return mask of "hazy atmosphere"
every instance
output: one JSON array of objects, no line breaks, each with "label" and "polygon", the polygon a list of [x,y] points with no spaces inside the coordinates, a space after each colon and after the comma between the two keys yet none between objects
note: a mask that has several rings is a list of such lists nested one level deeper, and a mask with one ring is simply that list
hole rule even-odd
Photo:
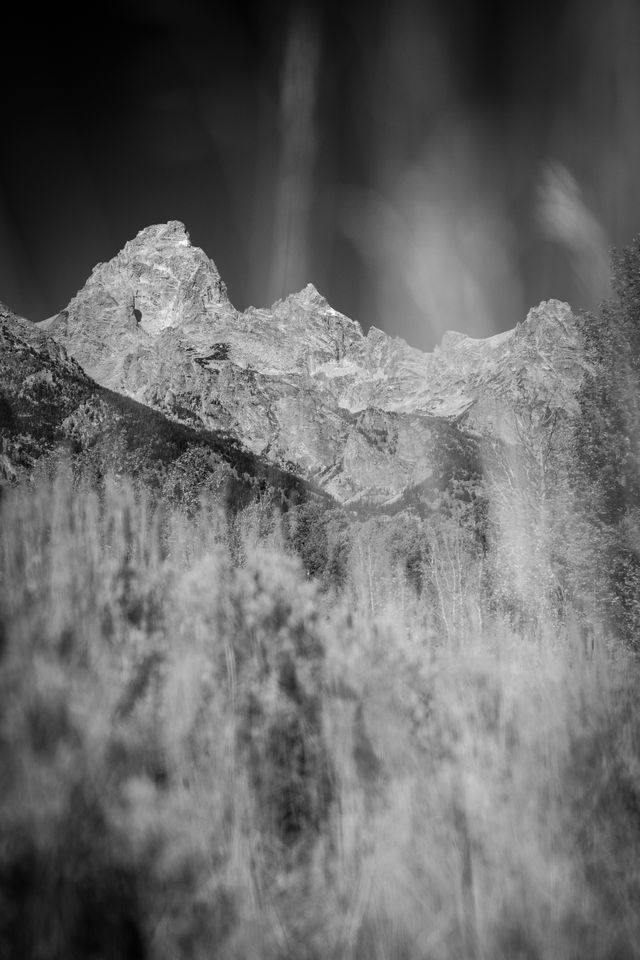
[{"label": "hazy atmosphere", "polygon": [[628,243],[639,220],[640,9],[634,0],[524,0],[399,0],[395,2],[147,2],[109,3],[91,25],[65,4],[50,6],[36,18],[24,7],[6,28],[2,62],[12,84],[3,92],[0,164],[0,291],[10,307],[36,321],[64,307],[98,261],[107,260],[144,226],[172,219],[185,221],[194,241],[216,261],[237,307],[264,306],[312,281],[334,306],[368,328],[371,323],[425,350],[449,327],[478,336],[513,326],[531,305],[553,296],[593,308],[607,291],[609,246]]}]

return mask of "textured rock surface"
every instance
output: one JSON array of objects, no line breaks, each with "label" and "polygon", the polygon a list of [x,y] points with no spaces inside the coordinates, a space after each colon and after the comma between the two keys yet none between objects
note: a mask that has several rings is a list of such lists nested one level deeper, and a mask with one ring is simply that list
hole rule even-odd
[{"label": "textured rock surface", "polygon": [[423,353],[373,327],[365,337],[359,325],[333,309],[311,284],[267,309],[251,308],[240,314],[230,302],[216,265],[191,243],[183,225],[174,221],[144,229],[110,263],[98,265],[81,291],[60,314],[42,324],[97,381],[192,425],[228,431],[254,452],[295,467],[344,503],[364,499],[387,502],[430,477],[438,457],[439,428],[445,420],[454,431],[490,432],[509,440],[520,400],[535,393],[557,409],[570,412],[581,375],[581,350],[570,307],[554,300],[542,304],[513,330],[481,341],[450,332],[432,354]]},{"label": "textured rock surface", "polygon": [[208,490],[229,505],[242,504],[270,488],[274,496],[296,502],[315,496],[315,492],[300,478],[278,470],[242,447],[234,437],[195,429],[167,418],[158,411],[98,385],[67,352],[65,348],[32,323],[17,316],[0,304],[0,486],[28,477],[37,463],[52,458],[56,464],[61,454],[84,474],[97,480],[109,473],[124,474],[141,480],[164,499],[175,500],[186,506],[197,506],[201,493]]},{"label": "textured rock surface", "polygon": [[60,425],[89,399],[95,386],[76,361],[70,358],[63,347],[49,338],[44,338],[29,321],[15,315],[5,305],[0,305],[0,483],[22,478],[28,474],[39,457],[50,450],[55,440],[60,441],[66,439]]}]

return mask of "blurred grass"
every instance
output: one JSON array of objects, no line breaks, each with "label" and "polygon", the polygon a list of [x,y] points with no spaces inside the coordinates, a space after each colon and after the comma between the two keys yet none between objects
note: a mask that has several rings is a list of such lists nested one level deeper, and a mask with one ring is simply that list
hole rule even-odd
[{"label": "blurred grass", "polygon": [[251,505],[233,523],[206,502],[194,518],[153,505],[124,481],[108,481],[101,495],[61,474],[5,496],[0,515],[1,654],[0,683],[0,956],[43,958],[402,958],[628,958],[640,955],[640,737],[637,661],[602,635],[592,645],[572,622],[550,615],[516,630],[485,600],[481,557],[450,523],[435,530],[423,559],[423,587],[365,523],[352,536],[347,574],[339,589],[321,590],[291,553],[279,520]]}]

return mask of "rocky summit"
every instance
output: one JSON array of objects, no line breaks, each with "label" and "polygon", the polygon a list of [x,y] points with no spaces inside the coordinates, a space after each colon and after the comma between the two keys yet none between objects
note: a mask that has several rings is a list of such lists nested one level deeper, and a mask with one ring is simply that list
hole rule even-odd
[{"label": "rocky summit", "polygon": [[215,263],[191,243],[185,227],[177,221],[145,228],[108,263],[97,265],[83,288],[59,314],[37,325],[62,345],[94,380],[193,427],[227,431],[251,451],[314,481],[341,502],[390,503],[433,476],[440,458],[443,429],[464,445],[465,437],[494,436],[508,443],[522,427],[519,411],[526,406],[528,430],[540,428],[531,412],[541,407],[570,417],[583,370],[580,338],[569,306],[554,300],[541,304],[512,330],[480,341],[449,332],[433,353],[423,353],[373,327],[365,335],[358,323],[335,310],[311,284],[266,309],[235,310]]}]

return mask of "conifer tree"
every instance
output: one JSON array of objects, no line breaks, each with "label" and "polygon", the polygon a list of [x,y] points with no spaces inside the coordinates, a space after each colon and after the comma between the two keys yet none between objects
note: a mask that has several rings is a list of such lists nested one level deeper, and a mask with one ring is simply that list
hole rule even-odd
[{"label": "conifer tree", "polygon": [[599,599],[603,602],[604,610],[626,639],[635,644],[640,618],[640,236],[628,248],[612,257],[614,297],[603,305],[598,315],[581,315],[580,322],[585,342],[587,367],[579,398],[581,411],[576,427],[574,453],[574,488],[588,522],[590,542],[588,552],[593,573],[598,568]]}]

